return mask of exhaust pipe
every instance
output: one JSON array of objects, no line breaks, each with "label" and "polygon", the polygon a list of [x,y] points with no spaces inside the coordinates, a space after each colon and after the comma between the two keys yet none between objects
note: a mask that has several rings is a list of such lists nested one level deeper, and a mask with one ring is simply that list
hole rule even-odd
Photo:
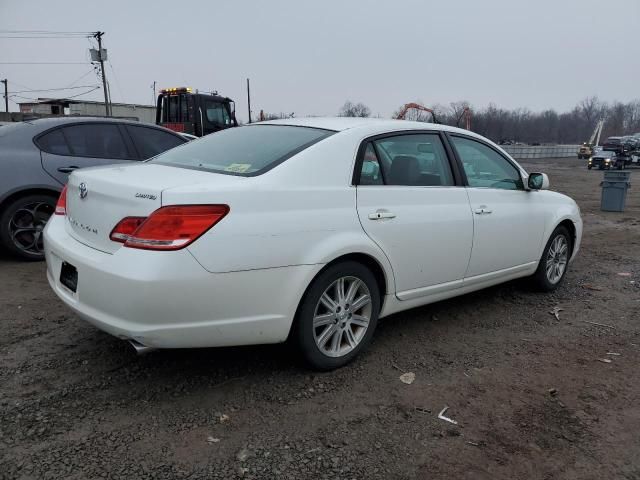
[{"label": "exhaust pipe", "polygon": [[128,339],[129,343],[132,345],[136,352],[138,356],[140,356],[155,350],[157,349],[153,347],[146,346],[137,341],[133,339]]}]

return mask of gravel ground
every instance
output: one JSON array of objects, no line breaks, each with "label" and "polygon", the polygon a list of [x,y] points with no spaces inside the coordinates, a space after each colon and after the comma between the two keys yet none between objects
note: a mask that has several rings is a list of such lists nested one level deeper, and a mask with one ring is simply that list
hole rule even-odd
[{"label": "gravel ground", "polygon": [[[389,317],[380,324],[371,348],[351,365],[335,372],[318,374],[305,369],[286,346],[161,351],[137,358],[128,344],[104,334],[74,316],[49,290],[42,263],[20,263],[0,254],[0,479],[182,478],[373,479],[427,478],[432,479],[565,479],[640,478],[640,386],[637,380],[640,352],[640,184],[633,185],[623,214],[599,212],[601,171],[587,171],[582,161],[563,159],[522,163],[531,171],[547,171],[553,188],[569,194],[579,202],[585,221],[583,248],[561,288],[552,294],[535,293],[521,280]],[[415,372],[416,381],[408,386],[398,379],[403,372]],[[438,413],[446,406],[456,425],[438,419]],[[560,307],[559,320],[549,312]],[[640,169],[631,176],[640,179]]]}]

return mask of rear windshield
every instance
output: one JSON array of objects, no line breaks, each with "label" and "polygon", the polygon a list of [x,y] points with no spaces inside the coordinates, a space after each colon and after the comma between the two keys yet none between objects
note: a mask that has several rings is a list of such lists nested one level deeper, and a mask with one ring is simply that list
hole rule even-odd
[{"label": "rear windshield", "polygon": [[305,127],[274,125],[252,125],[227,129],[207,136],[166,152],[154,158],[149,162],[206,170],[220,173],[247,176],[259,175],[335,132],[327,130]]}]

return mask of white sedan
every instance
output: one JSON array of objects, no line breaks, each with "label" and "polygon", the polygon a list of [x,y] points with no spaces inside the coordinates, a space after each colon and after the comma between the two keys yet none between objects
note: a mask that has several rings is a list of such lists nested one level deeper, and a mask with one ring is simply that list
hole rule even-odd
[{"label": "white sedan", "polygon": [[525,172],[507,153],[487,139],[468,131],[435,124],[355,118],[311,118],[266,122],[225,130],[166,152],[149,161],[131,165],[83,169],[73,173],[44,232],[48,281],[58,296],[82,318],[109,333],[131,342],[137,349],[205,347],[274,343],[289,339],[297,344],[306,360],[318,370],[343,366],[367,346],[381,317],[521,277],[531,277],[541,289],[551,291],[561,283],[580,245],[582,226],[579,208],[571,198],[549,190],[546,174]]}]

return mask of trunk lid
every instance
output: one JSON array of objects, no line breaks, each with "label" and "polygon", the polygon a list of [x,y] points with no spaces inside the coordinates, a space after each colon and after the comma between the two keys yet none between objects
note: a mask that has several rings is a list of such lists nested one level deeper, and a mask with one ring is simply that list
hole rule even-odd
[{"label": "trunk lid", "polygon": [[99,167],[78,170],[68,178],[66,228],[68,233],[83,244],[107,253],[113,253],[122,247],[122,243],[111,241],[109,236],[114,227],[125,217],[133,216],[146,217],[162,206],[162,192],[167,189],[178,187],[185,187],[205,183],[213,187],[237,183],[244,178],[161,165],[144,163],[122,166]]}]

